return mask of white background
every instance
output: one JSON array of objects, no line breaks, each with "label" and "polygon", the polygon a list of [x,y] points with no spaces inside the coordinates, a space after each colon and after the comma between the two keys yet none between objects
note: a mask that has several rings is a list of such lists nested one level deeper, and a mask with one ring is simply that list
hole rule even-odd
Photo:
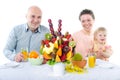
[{"label": "white background", "polygon": [[8,36],[11,29],[15,26],[19,24],[27,22],[25,17],[28,7],[35,5],[39,6],[42,10],[43,11],[42,24],[48,27],[48,20],[50,17],[53,21],[54,28],[57,29],[58,25],[58,19],[62,19],[62,31],[64,32],[69,31],[71,34],[81,29],[82,28],[80,23],[78,19],[79,14],[81,11],[82,10],[86,8],[89,9],[93,10],[96,19],[95,20],[95,24],[93,28],[94,29],[101,26],[106,27],[108,31],[108,45],[109,43],[112,47],[114,52],[112,56],[110,58],[110,62],[114,63],[115,64],[120,65],[120,53],[119,49],[120,41],[119,35],[120,33],[119,29],[120,25],[120,13],[119,4],[119,0],[2,0],[0,2],[0,41],[0,63],[4,63],[8,61],[3,55],[3,53],[2,51],[4,47]]}]

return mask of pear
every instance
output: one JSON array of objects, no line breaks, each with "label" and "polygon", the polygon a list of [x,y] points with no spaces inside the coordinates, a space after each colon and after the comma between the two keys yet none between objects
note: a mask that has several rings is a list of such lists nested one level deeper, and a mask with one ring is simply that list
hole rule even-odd
[{"label": "pear", "polygon": [[54,47],[58,49],[58,41],[57,39],[54,43]]},{"label": "pear", "polygon": [[66,56],[67,58],[65,59],[70,61],[73,54],[72,51],[69,51]]},{"label": "pear", "polygon": [[57,62],[61,62],[61,60],[59,56],[57,54],[56,57],[55,61]]}]

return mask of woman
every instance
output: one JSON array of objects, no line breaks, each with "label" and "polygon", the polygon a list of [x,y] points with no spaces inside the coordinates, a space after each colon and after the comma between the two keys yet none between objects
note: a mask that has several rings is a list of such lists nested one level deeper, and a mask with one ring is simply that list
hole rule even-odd
[{"label": "woman", "polygon": [[93,39],[92,29],[95,19],[94,13],[90,10],[89,9],[86,9],[82,10],[82,11],[79,16],[79,20],[81,21],[81,26],[82,24],[83,29],[79,30],[81,31],[76,32],[73,34],[73,38],[76,43],[76,45],[75,52],[78,53],[82,54],[83,58],[84,58],[88,55],[89,51],[89,50],[91,47]]}]

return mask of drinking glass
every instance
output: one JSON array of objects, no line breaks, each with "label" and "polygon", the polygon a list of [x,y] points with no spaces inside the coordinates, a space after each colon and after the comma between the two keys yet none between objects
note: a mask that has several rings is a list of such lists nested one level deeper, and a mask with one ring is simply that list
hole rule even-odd
[{"label": "drinking glass", "polygon": [[96,61],[96,57],[95,54],[89,54],[88,57],[88,65],[90,68],[94,68],[95,66]]},{"label": "drinking glass", "polygon": [[24,61],[27,61],[28,59],[28,49],[27,48],[25,49],[22,48],[21,51],[23,55],[24,59]]}]

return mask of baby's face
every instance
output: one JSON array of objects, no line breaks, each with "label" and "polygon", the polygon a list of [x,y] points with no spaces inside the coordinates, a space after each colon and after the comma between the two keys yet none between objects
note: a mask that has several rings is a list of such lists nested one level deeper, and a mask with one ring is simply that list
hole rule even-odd
[{"label": "baby's face", "polygon": [[99,43],[105,43],[106,41],[106,32],[105,31],[101,31],[97,33],[96,38]]}]

